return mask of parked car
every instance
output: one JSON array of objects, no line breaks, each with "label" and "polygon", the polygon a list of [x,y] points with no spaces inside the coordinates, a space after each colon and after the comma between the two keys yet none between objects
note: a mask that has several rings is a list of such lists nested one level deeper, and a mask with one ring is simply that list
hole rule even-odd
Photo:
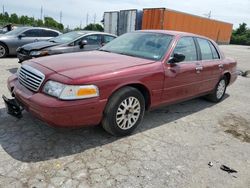
[{"label": "parked car", "polygon": [[53,37],[55,37],[62,33],[58,31],[54,30],[45,28],[35,27],[20,27],[1,35],[0,36],[0,58],[2,58],[8,55],[14,55],[18,54],[16,52],[17,48],[26,44],[34,42],[47,40]]},{"label": "parked car", "polygon": [[213,102],[218,102],[222,100],[228,85],[232,84],[237,79],[236,66],[236,61],[225,57],[214,41],[204,37],[188,33],[159,30],[151,31],[139,31],[125,34],[115,39],[103,47],[99,51],[65,54],[39,58],[31,61],[24,62],[18,72],[8,78],[8,88],[14,98],[10,99],[4,98],[9,114],[20,117],[22,108],[26,109],[35,116],[53,126],[66,127],[84,126],[101,124],[107,132],[118,136],[130,134],[140,124],[145,111],[159,106],[178,102],[201,96],[205,96]]},{"label": "parked car", "polygon": [[101,32],[85,31],[71,31],[73,32],[66,33],[46,41],[31,43],[23,46],[17,49],[17,56],[19,60],[19,62],[29,59],[43,56],[67,53],[85,51],[95,50],[101,47],[115,38],[117,36],[106,33]]}]

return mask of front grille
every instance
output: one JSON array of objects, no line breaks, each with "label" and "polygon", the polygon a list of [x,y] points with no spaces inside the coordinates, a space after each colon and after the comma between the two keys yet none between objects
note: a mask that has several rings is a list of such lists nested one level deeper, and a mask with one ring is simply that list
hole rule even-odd
[{"label": "front grille", "polygon": [[18,72],[18,79],[20,83],[21,84],[27,88],[33,91],[38,91],[41,85],[45,78],[45,75],[39,71],[35,69],[28,65],[22,65]]}]

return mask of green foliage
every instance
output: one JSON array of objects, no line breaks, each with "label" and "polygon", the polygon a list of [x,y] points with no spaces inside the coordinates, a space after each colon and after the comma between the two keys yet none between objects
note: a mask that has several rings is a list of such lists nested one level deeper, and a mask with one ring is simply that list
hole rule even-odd
[{"label": "green foliage", "polygon": [[20,25],[18,24],[29,26],[35,26],[46,27],[56,29],[62,31],[64,30],[64,28],[63,24],[57,22],[57,21],[50,17],[46,17],[45,16],[44,21],[40,19],[36,19],[33,17],[29,17],[25,15],[19,16],[18,15],[14,13],[10,15],[6,12],[3,15],[1,12],[0,17],[0,25],[10,24],[9,23]]},{"label": "green foliage", "polygon": [[88,25],[83,29],[85,30],[98,31],[104,31],[104,28],[99,24],[92,24],[92,23]]},{"label": "green foliage", "polygon": [[250,30],[248,27],[247,29],[247,24],[245,23],[239,24],[239,27],[235,30],[233,31],[230,43],[233,44],[246,45],[250,45]]}]

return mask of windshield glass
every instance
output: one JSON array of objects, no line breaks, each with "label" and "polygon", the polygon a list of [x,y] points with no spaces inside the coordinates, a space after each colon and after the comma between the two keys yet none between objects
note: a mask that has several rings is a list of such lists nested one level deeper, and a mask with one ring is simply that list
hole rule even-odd
[{"label": "windshield glass", "polygon": [[24,31],[28,29],[26,28],[21,27],[17,28],[13,30],[6,33],[5,35],[16,35],[20,34]]},{"label": "windshield glass", "polygon": [[173,37],[173,36],[165,34],[158,33],[140,32],[134,32],[132,33],[128,33],[121,36],[115,39],[100,49],[101,51],[105,51],[115,53],[121,54],[149,59],[154,60],[159,60],[163,57],[166,52]]},{"label": "windshield glass", "polygon": [[66,33],[58,36],[49,40],[49,41],[59,43],[67,43],[73,41],[86,33],[78,31],[74,31],[72,32]]}]

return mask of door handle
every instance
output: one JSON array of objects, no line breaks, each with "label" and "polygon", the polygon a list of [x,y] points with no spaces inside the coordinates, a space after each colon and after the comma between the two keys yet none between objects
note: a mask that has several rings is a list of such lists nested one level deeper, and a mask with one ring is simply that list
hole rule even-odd
[{"label": "door handle", "polygon": [[200,71],[203,70],[203,67],[199,66],[200,67],[196,67],[196,71]]},{"label": "door handle", "polygon": [[203,67],[201,66],[199,66],[195,68],[196,72],[199,73],[203,70]]},{"label": "door handle", "polygon": [[218,66],[219,68],[223,68],[225,66],[223,64],[219,64]]}]

